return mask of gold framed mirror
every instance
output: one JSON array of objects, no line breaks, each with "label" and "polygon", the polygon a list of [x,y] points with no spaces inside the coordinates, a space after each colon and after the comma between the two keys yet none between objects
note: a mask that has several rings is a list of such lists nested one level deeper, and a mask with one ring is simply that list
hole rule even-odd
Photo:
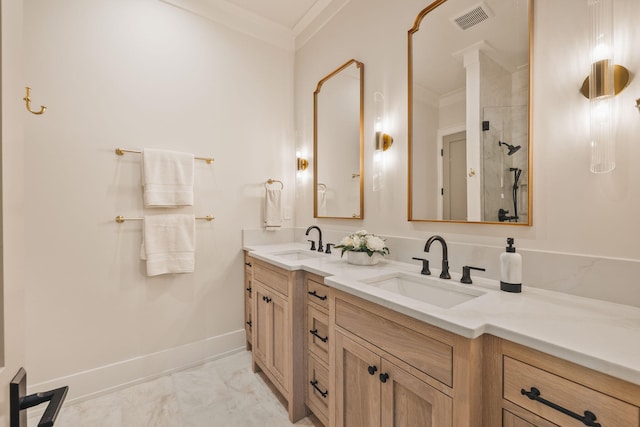
[{"label": "gold framed mirror", "polygon": [[314,95],[314,218],[364,219],[364,139],[363,135],[364,99],[364,64],[352,58],[318,82]]},{"label": "gold framed mirror", "polygon": [[531,84],[533,0],[436,0],[420,12],[408,34],[408,221],[442,221],[464,223],[494,223],[520,225],[532,225],[532,143]]}]

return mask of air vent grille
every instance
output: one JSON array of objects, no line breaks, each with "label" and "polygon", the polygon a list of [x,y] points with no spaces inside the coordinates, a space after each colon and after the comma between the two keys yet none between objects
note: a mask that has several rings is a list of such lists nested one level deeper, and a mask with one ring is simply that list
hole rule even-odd
[{"label": "air vent grille", "polygon": [[462,30],[466,30],[488,19],[490,15],[485,10],[481,4],[473,9],[458,17],[454,19],[456,23]]}]

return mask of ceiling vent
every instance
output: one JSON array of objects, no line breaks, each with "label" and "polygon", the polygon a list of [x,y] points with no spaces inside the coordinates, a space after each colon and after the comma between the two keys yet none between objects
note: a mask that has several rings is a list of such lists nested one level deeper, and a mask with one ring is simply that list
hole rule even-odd
[{"label": "ceiling vent", "polygon": [[452,19],[452,23],[453,21],[461,30],[466,30],[488,19],[493,16],[492,12],[487,5],[483,2],[473,7],[459,16]]}]

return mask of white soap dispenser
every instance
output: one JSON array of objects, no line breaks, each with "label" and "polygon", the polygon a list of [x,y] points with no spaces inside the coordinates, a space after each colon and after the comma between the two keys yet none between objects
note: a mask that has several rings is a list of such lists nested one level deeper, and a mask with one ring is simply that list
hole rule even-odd
[{"label": "white soap dispenser", "polygon": [[521,292],[522,280],[522,259],[520,254],[516,253],[514,245],[514,238],[507,238],[507,244],[506,251],[500,255],[501,276],[500,281],[500,290],[508,292],[517,293]]}]

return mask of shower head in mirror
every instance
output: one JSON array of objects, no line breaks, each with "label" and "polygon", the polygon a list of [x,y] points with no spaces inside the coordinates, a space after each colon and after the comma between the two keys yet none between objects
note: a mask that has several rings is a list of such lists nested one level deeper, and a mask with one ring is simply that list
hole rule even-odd
[{"label": "shower head in mirror", "polygon": [[508,149],[508,153],[506,153],[510,156],[512,155],[520,149],[521,147],[520,145],[516,146],[509,144],[505,142],[499,141],[499,146],[505,145]]}]

